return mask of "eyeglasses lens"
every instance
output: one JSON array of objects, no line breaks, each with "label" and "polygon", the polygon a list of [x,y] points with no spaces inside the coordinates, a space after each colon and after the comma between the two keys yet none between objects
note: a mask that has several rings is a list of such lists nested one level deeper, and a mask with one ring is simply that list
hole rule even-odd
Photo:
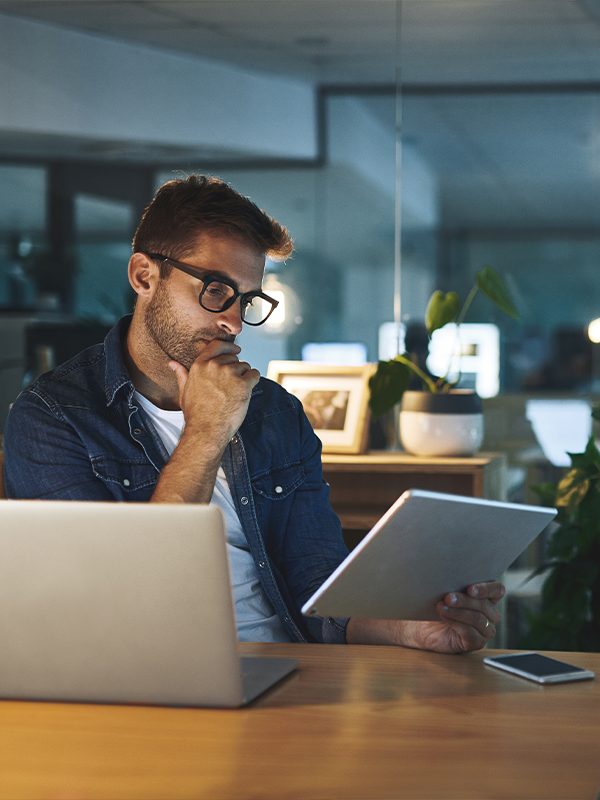
[{"label": "eyeglasses lens", "polygon": [[251,325],[257,325],[264,321],[268,316],[272,308],[272,304],[260,297],[254,296],[244,303],[243,318],[244,322]]},{"label": "eyeglasses lens", "polygon": [[223,283],[216,281],[210,281],[205,287],[200,298],[201,304],[208,310],[214,312],[218,312],[222,310],[225,305],[235,294],[233,288]]},{"label": "eyeglasses lens", "polygon": [[[201,305],[207,310],[213,312],[219,312],[229,305],[236,295],[233,287],[218,281],[211,280],[205,286],[200,298]],[[242,320],[251,325],[257,325],[261,323],[268,317],[272,307],[272,303],[257,296],[242,296]]]}]

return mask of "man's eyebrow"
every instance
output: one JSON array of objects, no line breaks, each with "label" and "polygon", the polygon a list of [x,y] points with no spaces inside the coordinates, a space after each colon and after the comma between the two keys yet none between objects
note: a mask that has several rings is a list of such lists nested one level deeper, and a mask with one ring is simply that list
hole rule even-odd
[{"label": "man's eyebrow", "polygon": [[208,278],[219,280],[232,285],[238,290],[237,284],[225,273],[218,270],[203,270],[199,268],[191,267],[191,270],[195,273],[197,273],[197,277],[201,280]]}]

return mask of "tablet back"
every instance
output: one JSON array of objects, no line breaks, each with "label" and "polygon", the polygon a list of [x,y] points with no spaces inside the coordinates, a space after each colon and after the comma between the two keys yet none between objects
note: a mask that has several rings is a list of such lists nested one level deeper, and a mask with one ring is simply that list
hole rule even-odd
[{"label": "tablet back", "polygon": [[[252,693],[246,692],[237,645],[237,634],[223,520],[220,510],[212,506],[7,500],[0,502],[0,698],[217,706],[236,706],[251,699],[296,666],[294,661],[282,659],[248,659]],[[266,663],[264,673],[258,667],[258,661]]]},{"label": "tablet back", "polygon": [[307,615],[393,619],[438,620],[435,604],[448,592],[461,591],[471,584],[499,579],[503,572],[552,520],[557,512],[553,509],[472,498],[413,489],[405,492],[303,607],[302,612]]}]

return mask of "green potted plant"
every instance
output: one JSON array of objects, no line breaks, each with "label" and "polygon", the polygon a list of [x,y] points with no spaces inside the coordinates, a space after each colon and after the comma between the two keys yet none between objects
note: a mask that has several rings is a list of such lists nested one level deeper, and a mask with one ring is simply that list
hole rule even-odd
[{"label": "green potted plant", "polygon": [[[559,483],[545,483],[532,487],[544,505],[557,508],[556,527],[550,538],[547,553],[548,560],[537,569],[533,575],[548,572],[542,589],[540,613],[528,613],[530,630],[519,646],[529,649],[600,652],[600,453],[592,435],[583,454],[570,454],[571,467]],[[592,411],[592,418],[600,422],[600,407]]]},{"label": "green potted plant", "polygon": [[[379,361],[375,371],[369,382],[370,396],[369,404],[373,419],[377,419],[403,401],[400,416],[400,435],[405,449],[418,455],[468,455],[480,448],[483,438],[483,420],[481,400],[474,392],[456,390],[461,375],[450,376],[451,358],[444,376],[431,377],[405,353],[387,361]],[[512,299],[502,279],[492,268],[486,267],[475,275],[475,283],[463,305],[457,293],[435,291],[428,302],[425,314],[425,323],[429,336],[449,323],[455,323],[458,331],[476,295],[479,291],[507,315],[518,321],[519,316]],[[416,375],[422,382],[422,391],[408,391],[409,382]]]}]

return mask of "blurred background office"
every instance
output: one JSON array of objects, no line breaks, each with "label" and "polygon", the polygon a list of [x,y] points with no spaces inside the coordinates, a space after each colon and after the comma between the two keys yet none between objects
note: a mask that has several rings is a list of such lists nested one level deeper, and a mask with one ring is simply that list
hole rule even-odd
[{"label": "blurred background office", "polygon": [[296,251],[285,264],[268,263],[265,289],[281,302],[267,325],[241,333],[242,354],[265,375],[270,360],[299,359],[356,364],[394,356],[404,344],[435,375],[454,335],[439,330],[431,343],[421,337],[424,308],[433,289],[458,291],[464,301],[477,271],[489,265],[503,276],[522,316],[519,324],[477,298],[461,331],[461,386],[475,388],[484,399],[486,439],[483,448],[508,456],[507,498],[537,502],[528,487],[539,480],[556,480],[569,462],[566,452],[581,452],[592,429],[590,411],[600,387],[600,335],[593,323],[600,315],[600,0],[142,0],[0,0],[0,434],[13,398],[37,375],[98,340],[134,302],[125,274],[134,229],[157,187],[171,178],[197,171],[220,176],[291,229]]},{"label": "blurred background office", "polygon": [[[600,382],[600,345],[589,339],[588,324],[600,314],[600,2],[593,0],[77,0],[0,0],[0,430],[14,395],[37,374],[96,340],[133,303],[125,272],[134,227],[156,188],[171,177],[196,170],[219,175],[291,229],[297,252],[284,264],[268,264],[267,286],[283,302],[272,324],[241,335],[245,357],[265,374],[270,359],[301,359],[308,344],[312,359],[374,361],[398,347],[397,327],[419,324],[432,289],[455,290],[465,298],[477,270],[490,265],[504,276],[522,315],[521,325],[476,300],[467,319],[473,326],[464,345],[463,386],[474,386],[488,401],[490,446],[519,450],[540,443],[532,434],[530,399],[575,397],[587,403]],[[513,396],[514,414],[501,398]]]}]

